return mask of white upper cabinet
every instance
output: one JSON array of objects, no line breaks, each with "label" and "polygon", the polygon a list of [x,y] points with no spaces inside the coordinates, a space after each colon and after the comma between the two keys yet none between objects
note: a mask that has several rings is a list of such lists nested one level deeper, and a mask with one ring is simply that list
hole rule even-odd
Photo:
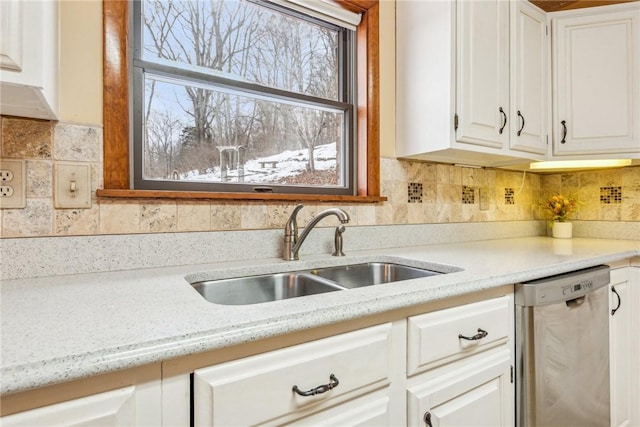
[{"label": "white upper cabinet", "polygon": [[619,5],[556,13],[552,21],[554,66],[553,70],[554,90],[554,156],[597,155],[619,153],[630,153],[640,157],[640,63],[640,5],[635,2],[625,5]]},{"label": "white upper cabinet", "polygon": [[510,145],[512,149],[545,155],[548,150],[547,140],[548,128],[550,122],[549,67],[549,40],[546,15],[543,11],[527,2],[519,1],[512,6],[511,71]]},{"label": "white upper cabinet", "polygon": [[[545,17],[528,11],[538,11],[534,6],[523,6],[524,1],[399,1],[396,5],[396,153],[399,157],[487,166],[498,166],[522,162],[522,159],[544,159],[546,152],[547,77],[548,38],[540,31],[545,29]],[[517,134],[522,125],[521,116],[525,121],[525,127]],[[536,18],[525,19],[527,13]]]},{"label": "white upper cabinet", "polygon": [[59,1],[41,1],[3,0],[0,3],[0,114],[45,119],[57,119],[58,109],[58,83]]},{"label": "white upper cabinet", "polygon": [[509,2],[497,0],[479,2],[463,1],[457,2],[457,38],[456,109],[458,116],[458,128],[456,132],[456,141],[498,148],[503,148],[509,141],[509,125],[508,121],[509,107]]}]

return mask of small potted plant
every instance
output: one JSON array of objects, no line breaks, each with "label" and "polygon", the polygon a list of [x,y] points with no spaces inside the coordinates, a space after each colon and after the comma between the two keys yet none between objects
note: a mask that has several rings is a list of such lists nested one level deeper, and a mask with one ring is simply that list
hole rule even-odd
[{"label": "small potted plant", "polygon": [[578,203],[576,199],[571,197],[567,197],[560,194],[556,194],[550,198],[544,206],[546,208],[550,211],[552,219],[552,234],[554,238],[572,238],[572,223],[568,221],[569,217],[577,210]]}]

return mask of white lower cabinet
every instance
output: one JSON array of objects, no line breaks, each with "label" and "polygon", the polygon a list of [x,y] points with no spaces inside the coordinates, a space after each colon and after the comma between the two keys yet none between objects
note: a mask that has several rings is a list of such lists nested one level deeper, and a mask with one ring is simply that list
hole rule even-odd
[{"label": "white lower cabinet", "polygon": [[487,352],[488,354],[456,362],[427,374],[422,375],[412,380],[408,390],[408,426],[493,426],[510,426],[514,425],[513,385],[511,378],[511,350],[505,347]]},{"label": "white lower cabinet", "polygon": [[466,425],[509,426],[514,424],[514,388],[511,376],[513,332],[513,300],[511,295],[500,297],[410,317],[294,346],[195,370],[193,374],[193,418],[195,426],[276,426],[283,425],[350,426],[387,426],[416,425],[452,426]]},{"label": "white lower cabinet", "polygon": [[640,425],[640,374],[640,268],[626,267],[611,270],[610,319],[610,368],[611,390],[611,427],[631,427]]},{"label": "white lower cabinet", "polygon": [[408,380],[407,406],[409,426],[512,426],[514,422],[514,387],[512,374],[513,358],[513,298],[510,295],[408,318],[408,375],[417,374]]},{"label": "white lower cabinet", "polygon": [[394,355],[392,323],[376,326],[237,360],[206,368],[195,370],[193,377],[194,422],[196,426],[224,426],[326,424],[328,419],[334,419],[342,425],[391,425],[389,410],[393,398],[389,393]]},{"label": "white lower cabinet", "polygon": [[161,413],[161,394],[160,381],[151,383],[117,389],[18,413],[0,418],[0,423],[3,427],[66,426],[100,427],[141,426],[158,426],[162,424]]}]

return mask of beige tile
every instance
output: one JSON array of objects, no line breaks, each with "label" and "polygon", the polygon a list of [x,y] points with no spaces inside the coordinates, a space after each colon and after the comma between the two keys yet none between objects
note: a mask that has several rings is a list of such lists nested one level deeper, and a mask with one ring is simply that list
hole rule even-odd
[{"label": "beige tile", "polygon": [[22,209],[4,209],[2,217],[2,237],[9,237],[51,236],[53,233],[53,210],[51,198],[26,198],[26,207]]},{"label": "beige tile", "polygon": [[412,224],[423,224],[427,222],[427,205],[424,203],[408,203],[407,206],[407,223]]},{"label": "beige tile", "polygon": [[57,235],[94,235],[98,233],[99,229],[99,219],[100,207],[95,201],[90,209],[59,209],[55,210],[54,221],[54,233]]},{"label": "beige tile", "polygon": [[452,222],[452,204],[436,204],[436,209],[434,217],[434,223],[447,223]]},{"label": "beige tile", "polygon": [[141,232],[173,232],[177,230],[177,206],[176,202],[153,202],[149,203],[141,204],[140,223]]},{"label": "beige tile", "polygon": [[388,225],[393,224],[393,210],[394,208],[392,204],[386,202],[377,206],[376,207],[376,225]]},{"label": "beige tile", "polygon": [[138,233],[141,232],[141,211],[139,202],[135,201],[130,201],[108,200],[102,199],[99,204],[100,219],[99,226],[99,234],[106,234]]},{"label": "beige tile", "polygon": [[414,162],[401,161],[394,159],[382,158],[380,163],[381,171],[381,177],[392,180],[401,181],[406,181],[408,177],[409,164]]},{"label": "beige tile", "polygon": [[357,225],[376,225],[376,215],[377,205],[362,204],[357,206]]},{"label": "beige tile", "polygon": [[267,227],[272,229],[279,228],[284,228],[286,223],[294,209],[295,205],[291,205],[287,204],[286,205],[278,204],[271,204],[267,206],[267,214],[268,218],[267,223]]},{"label": "beige tile", "polygon": [[206,231],[210,230],[211,224],[211,208],[209,202],[178,202],[177,207],[177,231]]},{"label": "beige tile", "polygon": [[250,204],[241,206],[240,207],[241,229],[264,229],[268,228],[268,217],[267,206],[265,205]]},{"label": "beige tile", "polygon": [[622,178],[621,169],[615,169],[613,170],[603,170],[598,172],[598,182],[600,186],[622,186]]},{"label": "beige tile", "polygon": [[210,212],[211,216],[211,230],[238,230],[242,228],[241,219],[241,210],[242,206],[234,204],[212,204]]},{"label": "beige tile", "polygon": [[28,160],[25,162],[26,174],[26,197],[52,197],[52,173],[53,162],[49,160]]},{"label": "beige tile", "polygon": [[549,175],[541,175],[541,189],[547,194],[554,194],[560,192],[560,178],[561,178],[559,174],[551,174]]},{"label": "beige tile", "polygon": [[50,159],[52,156],[52,146],[53,122],[38,120],[2,117],[2,149],[3,157],[12,158],[23,158]]},{"label": "beige tile", "polygon": [[104,188],[103,171],[103,163],[92,163],[91,166],[91,185],[92,193],[95,195],[97,189]]},{"label": "beige tile", "polygon": [[621,180],[622,186],[629,186],[634,187],[640,189],[640,166],[634,166],[636,167],[631,167],[620,169]]},{"label": "beige tile", "polygon": [[584,172],[580,173],[577,173],[577,174],[579,178],[579,184],[581,187],[584,186],[598,186],[598,174],[593,172]]},{"label": "beige tile", "polygon": [[621,211],[621,221],[640,221],[640,203],[627,203],[622,206]]},{"label": "beige tile", "polygon": [[622,218],[622,205],[613,205],[601,204],[600,209],[600,220],[607,221],[620,221]]},{"label": "beige tile", "polygon": [[446,184],[438,184],[437,189],[436,202],[439,204],[461,204],[461,194],[462,190],[461,186]]},{"label": "beige tile", "polygon": [[97,162],[101,161],[102,147],[102,129],[97,127],[85,126],[59,122],[54,128],[53,147],[54,158],[57,160],[93,162]]},{"label": "beige tile", "polygon": [[561,175],[561,183],[562,193],[566,192],[565,188],[574,188],[579,186],[580,184],[579,175],[576,173],[564,173],[562,174]]},{"label": "beige tile", "polygon": [[394,206],[393,210],[393,214],[392,218],[393,224],[406,224],[408,221],[408,204],[407,203]]},{"label": "beige tile", "polygon": [[404,204],[408,203],[408,183],[404,181],[391,181],[386,183],[386,194],[385,194],[388,198],[388,202],[397,205]]}]

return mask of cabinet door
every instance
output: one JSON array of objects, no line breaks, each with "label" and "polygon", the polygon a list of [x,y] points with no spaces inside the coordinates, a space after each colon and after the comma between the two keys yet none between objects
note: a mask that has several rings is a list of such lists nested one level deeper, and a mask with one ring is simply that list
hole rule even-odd
[{"label": "cabinet door", "polygon": [[640,270],[628,267],[611,271],[611,285],[612,289],[610,301],[611,312],[610,323],[610,368],[611,390],[611,427],[627,427],[640,425],[640,419],[638,415],[638,405],[640,382],[640,343],[638,319],[638,309],[640,305]]},{"label": "cabinet door", "polygon": [[416,377],[408,391],[408,426],[436,426],[440,427],[455,426],[513,426],[515,417],[513,411],[514,391],[511,377],[510,350],[505,346],[486,355],[469,358],[444,367],[420,377]]},{"label": "cabinet door", "polygon": [[16,71],[21,71],[22,67],[22,29],[20,25],[22,18],[22,2],[17,0],[3,0],[0,4],[0,14],[3,18],[0,28],[0,69],[6,69]]},{"label": "cabinet door", "polygon": [[506,146],[509,136],[509,2],[498,0],[489,1],[457,1],[456,108],[458,116],[458,128],[456,132],[457,141],[499,148]]},{"label": "cabinet door", "polygon": [[93,426],[98,427],[141,426],[157,426],[161,424],[160,409],[160,387],[158,383],[151,383],[140,386],[132,386],[43,407],[3,417],[0,420],[0,425],[7,427],[62,426]]},{"label": "cabinet door", "polygon": [[640,17],[640,11],[636,6],[632,10],[573,17],[561,17],[554,19],[553,31],[554,47],[554,155],[577,154],[596,154],[636,152],[640,150],[639,67],[640,45],[638,36]]},{"label": "cabinet door", "polygon": [[510,147],[515,150],[524,151],[544,155],[547,151],[547,118],[550,107],[548,93],[548,78],[550,70],[548,68],[549,40],[547,33],[546,14],[526,1],[517,1],[512,4],[513,11],[511,20],[512,30],[511,44],[512,76],[511,82]]},{"label": "cabinet door", "polygon": [[391,345],[392,329],[390,323],[372,327],[245,358],[194,371],[194,426],[259,425],[286,425],[355,398],[382,389],[387,390],[390,382],[390,368],[394,346]]}]

